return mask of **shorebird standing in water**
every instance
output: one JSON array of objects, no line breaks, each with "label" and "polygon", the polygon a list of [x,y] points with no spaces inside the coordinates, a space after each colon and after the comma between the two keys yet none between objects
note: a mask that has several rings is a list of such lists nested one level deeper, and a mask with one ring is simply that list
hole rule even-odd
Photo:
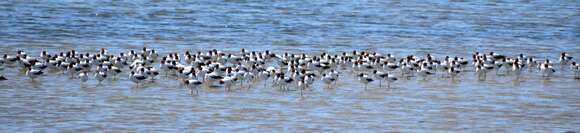
[{"label": "shorebird standing in water", "polygon": [[40,76],[44,74],[44,72],[38,69],[30,68],[28,68],[27,72],[26,70],[26,75],[32,80],[33,80]]},{"label": "shorebird standing in water", "polygon": [[137,85],[137,89],[139,87],[141,82],[147,79],[147,76],[142,74],[143,73],[137,73],[133,71],[131,71],[131,74],[129,76],[132,82],[133,82]]},{"label": "shorebird standing in water", "polygon": [[548,78],[552,76],[552,74],[556,72],[556,70],[548,63],[550,62],[544,62],[546,63],[542,63],[540,67],[541,72],[543,77],[546,78]]},{"label": "shorebird standing in water", "polygon": [[198,92],[200,86],[203,84],[201,81],[194,79],[190,79],[188,80],[184,80],[184,84],[185,82],[186,87],[190,89],[190,94],[193,94],[193,90],[195,90],[196,93],[194,94],[198,95],[199,94],[199,90]]},{"label": "shorebird standing in water", "polygon": [[80,72],[78,76],[80,78],[81,82],[81,84],[82,84],[88,81],[88,76],[87,72]]},{"label": "shorebird standing in water", "polygon": [[366,90],[369,83],[371,83],[373,80],[373,78],[369,77],[369,76],[362,73],[360,73],[358,74],[359,80],[363,85],[364,83],[364,89]]}]

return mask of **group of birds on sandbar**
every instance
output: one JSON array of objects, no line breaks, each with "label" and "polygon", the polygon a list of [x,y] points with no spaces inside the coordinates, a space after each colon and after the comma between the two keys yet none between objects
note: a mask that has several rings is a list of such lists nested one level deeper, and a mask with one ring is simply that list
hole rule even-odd
[{"label": "group of birds on sandbar", "polygon": [[[168,53],[164,55],[160,55],[157,50],[144,47],[139,50],[133,50],[113,54],[103,47],[95,53],[83,53],[72,50],[51,54],[44,50],[36,56],[28,54],[24,51],[20,50],[13,54],[5,54],[0,58],[0,80],[11,80],[1,74],[5,68],[17,69],[33,81],[39,77],[51,74],[79,80],[82,84],[91,79],[96,79],[99,84],[107,79],[112,80],[127,79],[135,83],[137,88],[142,87],[145,83],[154,81],[161,76],[179,81],[181,85],[190,89],[190,93],[197,95],[200,88],[212,86],[222,87],[227,91],[244,88],[260,83],[265,86],[269,85],[284,92],[299,89],[302,96],[303,90],[311,89],[314,83],[318,81],[324,83],[326,88],[335,88],[336,84],[341,78],[350,77],[358,79],[365,90],[370,83],[377,82],[380,89],[385,82],[387,88],[400,79],[409,79],[413,76],[425,81],[430,77],[440,77],[454,80],[468,71],[473,70],[478,80],[486,80],[489,74],[501,76],[511,76],[518,80],[524,71],[530,73],[537,73],[548,80],[556,71],[554,64],[550,59],[540,60],[520,54],[511,57],[493,52],[485,53],[475,52],[470,60],[463,57],[447,56],[439,58],[429,53],[422,57],[414,55],[398,57],[392,54],[382,54],[370,51],[355,51],[332,54],[327,53],[313,54],[302,53],[298,54],[288,53],[277,54],[270,51],[248,51],[242,48],[240,51],[226,52],[215,49],[203,51],[186,51],[182,53]],[[574,72],[574,79],[580,79],[580,65],[573,61],[573,57],[567,53],[563,52],[559,55],[558,64],[561,71]],[[119,78],[123,74],[129,78]]]}]

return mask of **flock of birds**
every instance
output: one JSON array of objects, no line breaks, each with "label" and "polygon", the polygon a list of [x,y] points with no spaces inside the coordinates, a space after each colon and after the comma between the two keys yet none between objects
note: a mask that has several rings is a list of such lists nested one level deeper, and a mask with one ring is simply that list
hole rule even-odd
[{"label": "flock of birds", "polygon": [[[223,86],[227,92],[237,88],[244,88],[244,84],[249,88],[254,85],[262,82],[264,86],[270,85],[283,91],[299,89],[302,96],[304,89],[310,89],[315,82],[320,81],[324,83],[327,88],[333,88],[340,79],[349,75],[358,79],[365,89],[371,82],[378,82],[380,88],[384,82],[388,88],[400,78],[420,77],[424,80],[431,76],[439,76],[454,80],[469,68],[474,71],[478,80],[486,80],[489,74],[511,76],[518,81],[524,70],[530,73],[540,73],[543,78],[550,78],[556,71],[553,62],[548,59],[540,60],[521,54],[511,57],[492,52],[486,53],[475,52],[470,61],[466,58],[446,56],[442,58],[438,58],[430,54],[421,57],[413,55],[397,57],[391,54],[383,55],[375,52],[363,51],[344,52],[336,55],[325,53],[315,55],[282,53],[284,54],[276,54],[269,51],[249,51],[242,49],[238,52],[225,52],[214,49],[203,52],[170,53],[161,57],[155,49],[143,48],[139,50],[131,50],[126,53],[110,54],[107,49],[103,48],[97,53],[80,53],[74,50],[52,54],[43,51],[37,56],[30,55],[23,51],[18,51],[15,55],[4,54],[0,60],[0,81],[9,79],[1,74],[5,68],[19,69],[34,82],[38,77],[50,74],[66,76],[72,79],[78,79],[82,84],[90,79],[95,79],[100,83],[106,80],[117,80],[123,73],[128,74],[129,80],[135,83],[137,87],[143,86],[144,83],[153,81],[160,76],[177,80],[189,89],[191,94],[198,94],[198,90],[203,87],[214,86]],[[563,51],[558,59],[561,71],[573,71],[575,79],[580,79],[580,65],[573,61],[573,57]]]}]

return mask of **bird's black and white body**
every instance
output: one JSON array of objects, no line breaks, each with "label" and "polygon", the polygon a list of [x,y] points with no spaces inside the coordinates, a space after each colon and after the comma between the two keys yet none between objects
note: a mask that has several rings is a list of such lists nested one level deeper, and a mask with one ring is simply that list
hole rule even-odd
[{"label": "bird's black and white body", "polygon": [[391,74],[388,74],[388,72],[386,78],[387,84],[387,88],[391,88],[390,87],[392,83],[397,81],[398,79],[398,78]]},{"label": "bird's black and white body", "polygon": [[523,67],[523,63],[522,65],[519,59],[517,59],[513,62],[512,66],[511,71],[515,76],[515,77],[518,81],[522,72]]},{"label": "bird's black and white body", "polygon": [[480,64],[480,65],[475,66],[475,73],[479,81],[480,80],[486,80],[487,69],[483,67],[484,66]]},{"label": "bird's black and white body", "polygon": [[282,86],[284,91],[288,91],[289,90],[289,86],[294,82],[296,81],[291,77],[285,77],[282,79],[281,86]]},{"label": "bird's black and white body", "polygon": [[158,76],[160,73],[159,74],[158,70],[153,67],[148,67],[145,72],[150,80],[154,80],[156,76]]},{"label": "bird's black and white body", "polygon": [[116,79],[119,74],[123,72],[122,71],[120,68],[116,66],[110,65],[109,67],[110,71],[109,72],[113,78],[114,79]]},{"label": "bird's black and white body", "polygon": [[430,68],[427,63],[423,63],[423,65],[421,65],[421,68],[417,70],[418,74],[422,77],[424,78],[422,79],[426,79],[426,77],[430,75],[434,75],[435,73],[430,69],[428,68]]},{"label": "bird's black and white body", "polygon": [[219,84],[220,84],[224,85],[224,89],[227,91],[231,91],[233,85],[236,83],[237,79],[235,77],[231,77],[227,76],[228,77],[224,77],[224,78],[219,80]]},{"label": "bird's black and white body", "polygon": [[11,65],[18,61],[20,59],[16,56],[15,56],[4,54],[2,58],[3,58],[4,64]]},{"label": "bird's black and white body", "polygon": [[559,60],[561,65],[567,65],[568,63],[569,62],[574,58],[568,54],[569,53],[563,52],[560,54]]},{"label": "bird's black and white body", "polygon": [[184,80],[184,85],[185,83],[186,87],[190,89],[190,93],[193,94],[193,90],[195,90],[196,93],[195,94],[197,95],[199,91],[198,91],[200,86],[204,83],[203,82],[195,79],[187,79],[189,80]]},{"label": "bird's black and white body", "polygon": [[324,74],[323,73],[321,80],[325,83],[327,88],[331,88],[333,83],[335,83],[336,80],[338,80],[334,77],[330,75]]},{"label": "bird's black and white body", "polygon": [[97,79],[99,83],[100,85],[101,83],[101,82],[107,78],[107,72],[105,71],[98,71],[96,72],[95,73],[95,79]]},{"label": "bird's black and white body", "polygon": [[455,67],[450,67],[448,71],[448,73],[451,78],[451,79],[455,79],[456,75],[457,77],[458,75],[461,71],[456,69]]},{"label": "bird's black and white body", "polygon": [[540,71],[541,71],[543,77],[550,77],[557,71],[548,63],[542,63],[540,67]]},{"label": "bird's black and white body", "polygon": [[147,79],[147,76],[140,72],[139,73],[132,71],[131,70],[131,74],[129,76],[131,81],[137,84],[138,87],[140,83]]},{"label": "bird's black and white body", "polygon": [[78,75],[79,79],[80,77],[81,83],[84,83],[88,81],[88,73],[86,72],[80,72]]},{"label": "bird's black and white body", "polygon": [[28,68],[27,72],[26,70],[26,75],[31,79],[35,79],[40,76],[44,74],[45,73],[41,70],[32,68]]},{"label": "bird's black and white body", "polygon": [[377,70],[373,70],[374,77],[378,79],[379,81],[379,88],[381,87],[382,81],[383,80],[385,80],[388,75],[388,73],[382,72]]},{"label": "bird's black and white body", "polygon": [[358,79],[363,85],[364,83],[364,89],[366,90],[369,83],[370,83],[374,81],[373,78],[363,73],[359,73],[358,76],[359,79]]},{"label": "bird's black and white body", "polygon": [[535,66],[539,65],[538,64],[538,63],[534,58],[530,57],[526,59],[526,65],[528,69],[528,71],[533,71]]}]

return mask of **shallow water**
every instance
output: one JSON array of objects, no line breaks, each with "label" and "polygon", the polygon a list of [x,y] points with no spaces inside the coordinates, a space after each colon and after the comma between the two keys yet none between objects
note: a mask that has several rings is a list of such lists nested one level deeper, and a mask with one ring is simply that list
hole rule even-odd
[{"label": "shallow water", "polygon": [[[114,53],[144,46],[158,49],[163,53],[214,48],[232,51],[241,49],[264,50],[317,53],[323,51],[335,53],[357,49],[366,49],[399,55],[433,53],[438,56],[447,55],[469,56],[473,51],[496,51],[509,55],[524,53],[541,58],[556,59],[560,51],[566,51],[579,58],[580,50],[578,43],[580,18],[578,13],[580,2],[570,0],[556,1],[442,1],[438,0],[422,1],[272,1],[231,0],[225,1],[109,1],[36,1],[0,0],[0,53],[14,53],[18,48],[35,55],[40,51],[58,52],[74,48],[83,51],[94,51],[102,47],[108,48]],[[522,82],[513,82],[510,77],[492,77],[487,81],[480,82],[474,79],[473,73],[467,72],[457,81],[435,78],[424,81],[414,79],[396,82],[391,89],[379,88],[374,84],[367,90],[362,89],[362,85],[349,78],[342,79],[336,89],[326,89],[319,83],[302,98],[297,91],[283,93],[258,83],[249,88],[225,93],[223,89],[204,89],[199,96],[192,96],[174,80],[161,78],[143,88],[135,88],[128,80],[107,81],[100,86],[93,80],[83,86],[75,80],[53,74],[43,77],[36,83],[30,81],[18,70],[6,68],[3,72],[11,80],[0,82],[0,130],[7,132],[107,131],[222,132],[368,132],[400,131],[405,132],[458,131],[471,132],[552,132],[579,131],[580,102],[580,82],[559,71],[551,80],[543,80],[536,74],[526,74]]]}]

